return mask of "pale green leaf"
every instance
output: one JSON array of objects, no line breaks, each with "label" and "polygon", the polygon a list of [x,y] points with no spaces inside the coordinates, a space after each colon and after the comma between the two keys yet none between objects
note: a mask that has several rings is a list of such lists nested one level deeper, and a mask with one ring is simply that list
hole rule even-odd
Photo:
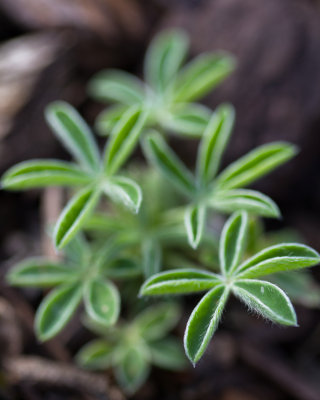
[{"label": "pale green leaf", "polygon": [[159,272],[161,268],[162,256],[162,250],[160,244],[156,241],[151,238],[148,240],[144,240],[142,244],[142,257],[144,276],[147,278]]},{"label": "pale green leaf", "polygon": [[141,81],[133,75],[123,71],[111,69],[101,71],[94,76],[89,83],[89,93],[97,100],[105,102],[114,102],[127,105],[132,105],[143,102],[144,98],[144,87]]},{"label": "pale green leaf", "polygon": [[246,244],[248,227],[248,216],[246,212],[237,212],[232,215],[225,224],[221,235],[219,249],[219,256],[221,269],[225,276],[231,274],[236,268],[241,261],[244,254],[246,248]]},{"label": "pale green leaf", "polygon": [[86,240],[83,234],[79,233],[72,239],[64,249],[63,252],[66,257],[74,264],[78,266],[83,266],[90,260],[91,254],[91,250],[89,244]]},{"label": "pale green leaf", "polygon": [[117,105],[110,107],[102,111],[98,116],[95,123],[95,127],[99,135],[106,136],[110,134],[115,126],[119,121],[128,108],[127,106],[120,105]]},{"label": "pale green leaf", "polygon": [[174,337],[167,337],[167,338],[154,342],[150,343],[149,347],[151,355],[151,360],[152,364],[158,367],[163,368],[168,370],[177,371],[185,369],[187,366],[187,359],[183,350],[180,340]]},{"label": "pale green leaf", "polygon": [[220,83],[234,70],[235,62],[229,54],[208,53],[206,54],[202,54],[187,64],[179,74],[176,81],[174,95],[174,100],[177,102],[193,101],[205,95]]},{"label": "pale green leaf", "polygon": [[191,195],[194,193],[195,189],[194,178],[192,174],[166,143],[162,137],[157,133],[153,133],[148,135],[143,142],[144,153],[150,163],[154,165],[181,190],[185,193]]},{"label": "pale green leaf", "polygon": [[127,394],[132,394],[138,390],[146,380],[149,374],[150,370],[149,359],[148,361],[149,356],[146,352],[145,348],[141,346],[137,346],[135,347],[130,347],[126,349],[123,349],[123,355],[119,363],[115,369],[115,375],[119,385]]},{"label": "pale green leaf", "polygon": [[2,189],[13,190],[17,190],[51,186],[71,186],[84,185],[89,183],[92,181],[92,177],[75,165],[70,163],[56,160],[33,160],[20,163],[10,168],[3,176],[1,182]]},{"label": "pale green leaf", "polygon": [[159,91],[162,91],[171,83],[185,58],[188,48],[188,39],[184,32],[177,30],[166,30],[156,36],[151,43],[146,54],[144,69],[146,80],[152,87]]},{"label": "pale green leaf", "polygon": [[45,113],[47,121],[57,137],[78,162],[88,169],[96,171],[99,169],[100,161],[99,151],[90,129],[86,123],[74,108],[70,105],[62,101],[57,101],[50,104],[46,109],[46,113]]},{"label": "pale green leaf", "polygon": [[77,280],[79,277],[79,271],[72,267],[42,258],[29,258],[15,265],[9,272],[6,277],[7,281],[13,286],[26,287],[41,287],[43,288],[55,286],[65,282]]},{"label": "pale green leaf", "polygon": [[261,216],[266,217],[280,217],[280,211],[278,207],[274,201],[269,197],[257,191],[246,189],[234,189],[219,192],[212,197],[209,201],[210,206],[217,210],[221,212],[230,213],[239,210],[244,210],[250,213]]},{"label": "pale green leaf", "polygon": [[124,164],[135,148],[139,138],[145,125],[147,115],[137,106],[132,106],[125,112],[113,129],[105,150],[105,170],[107,174],[111,175],[116,173],[120,167]]},{"label": "pale green leaf", "polygon": [[219,106],[213,114],[205,130],[199,147],[197,159],[197,177],[202,184],[206,185],[210,183],[215,176],[219,167],[221,159],[231,134],[234,123],[235,115],[234,108],[230,105],[225,105]]},{"label": "pale green leaf", "polygon": [[253,310],[272,321],[285,325],[292,325],[296,326],[297,324],[296,314],[288,296],[278,287],[268,282],[257,280],[250,279],[246,280],[240,280],[235,283],[232,289],[233,293],[238,297],[246,304],[247,304],[250,310]]},{"label": "pale green leaf", "polygon": [[220,277],[218,275],[208,272],[195,269],[177,269],[155,275],[146,281],[140,289],[140,296],[154,295],[177,294],[186,294],[204,291],[212,288],[221,283]]},{"label": "pale green leaf", "polygon": [[90,188],[85,188],[74,196],[68,203],[62,212],[56,224],[53,235],[56,248],[62,248],[75,236],[93,211],[98,201],[100,195],[98,191],[95,191]]},{"label": "pale green leaf", "polygon": [[247,185],[255,181],[259,178],[265,175],[292,158],[297,153],[297,149],[294,145],[284,142],[274,142],[269,144],[263,145],[253,150],[230,165],[218,176],[217,184],[219,188],[226,189],[231,189]]},{"label": "pale green leaf", "polygon": [[181,135],[192,138],[197,138],[201,137],[209,121],[211,113],[209,109],[202,105],[194,103],[195,104],[189,103],[191,104],[178,104],[170,109],[170,112],[167,117],[161,120],[162,125],[168,130],[179,135]]},{"label": "pale green leaf", "polygon": [[124,177],[116,176],[106,181],[103,187],[104,192],[115,202],[121,204],[127,208],[134,213],[138,213],[142,200],[142,192],[140,186],[135,182],[131,179]]},{"label": "pale green leaf", "polygon": [[190,360],[194,365],[198,362],[204,353],[218,325],[229,294],[228,290],[222,286],[215,287],[205,295],[194,309],[188,321],[184,337],[184,345],[186,354]]},{"label": "pale green leaf", "polygon": [[83,367],[88,369],[99,370],[105,370],[110,367],[113,363],[113,358],[115,347],[113,344],[111,344],[104,340],[97,339],[90,342],[83,346],[76,356],[76,360],[79,365]]},{"label": "pale green leaf", "polygon": [[294,243],[284,243],[266,248],[244,262],[237,268],[237,273],[240,278],[253,278],[272,274],[276,272],[293,270],[312,266],[318,264],[320,261],[320,257],[318,253],[310,247],[305,245]]},{"label": "pale green leaf", "polygon": [[134,322],[135,325],[139,331],[139,333],[144,339],[148,341],[157,340],[165,337],[168,332],[174,328],[177,324],[181,313],[181,309],[177,304],[173,303],[162,303],[164,304],[159,304],[149,307],[137,316]]},{"label": "pale green leaf", "polygon": [[86,284],[84,292],[84,299],[85,309],[90,318],[102,325],[107,326],[113,325],[117,320],[119,315],[120,307],[120,296],[118,291],[114,284],[113,285],[110,281],[106,281],[100,278],[95,279],[91,280]]},{"label": "pale green leaf", "polygon": [[131,258],[127,258],[121,257],[123,258],[118,258],[114,260],[108,261],[107,260],[106,264],[101,266],[101,270],[104,275],[109,278],[114,279],[118,279],[131,278],[142,275],[142,267],[138,262]]},{"label": "pale green leaf", "polygon": [[205,225],[206,211],[205,207],[201,205],[194,205],[188,207],[186,211],[184,221],[190,246],[194,249],[196,249],[201,241]]},{"label": "pale green leaf", "polygon": [[35,330],[38,338],[42,341],[49,340],[61,331],[69,321],[75,312],[81,300],[82,294],[82,287],[76,283],[74,284],[68,284],[59,287],[46,296],[38,308],[35,319]]}]

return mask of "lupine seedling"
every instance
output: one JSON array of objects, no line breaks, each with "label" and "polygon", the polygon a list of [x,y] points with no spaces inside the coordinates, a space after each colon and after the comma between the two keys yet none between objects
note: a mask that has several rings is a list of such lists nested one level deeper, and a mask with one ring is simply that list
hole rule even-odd
[{"label": "lupine seedling", "polygon": [[186,368],[186,358],[180,341],[175,337],[167,334],[177,325],[181,310],[175,303],[164,304],[150,306],[138,315],[130,323],[121,321],[118,325],[106,330],[100,326],[92,323],[87,324],[101,337],[86,344],[79,352],[76,358],[79,364],[87,369],[102,370],[113,368],[118,383],[127,393],[132,394],[147,380],[151,365],[175,371]]},{"label": "lupine seedling", "polygon": [[122,116],[124,111],[135,105],[147,113],[148,117],[145,121],[145,127],[161,128],[165,132],[172,132],[178,135],[196,137],[200,137],[208,122],[211,113],[209,109],[202,105],[192,102],[204,96],[220,83],[234,70],[236,60],[228,53],[207,53],[200,55],[183,67],[182,66],[188,51],[188,39],[184,32],[177,30],[169,30],[161,33],[155,37],[147,51],[144,64],[144,74],[145,82],[130,74],[117,70],[105,70],[98,73],[91,81],[89,87],[89,93],[97,100],[116,104],[102,113],[97,120],[97,130],[103,135],[109,134],[117,122]]},{"label": "lupine seedling", "polygon": [[152,133],[145,137],[144,144],[144,151],[150,163],[161,170],[164,175],[180,190],[190,199],[190,204],[185,213],[185,228],[188,235],[189,243],[195,249],[200,242],[204,229],[208,207],[220,212],[229,213],[238,210],[246,210],[258,215],[268,217],[279,217],[280,213],[278,207],[268,196],[256,191],[243,188],[287,161],[295,155],[296,149],[293,145],[283,142],[277,142],[260,146],[230,165],[216,177],[222,156],[231,134],[234,120],[234,112],[232,107],[228,105],[222,105],[214,112],[203,134],[199,147],[196,164],[196,174],[194,175],[183,163],[171,149],[160,135],[156,133]]},{"label": "lupine seedling", "polygon": [[65,249],[66,258],[59,262],[54,262],[48,259],[40,258],[27,259],[13,267],[7,277],[8,282],[12,285],[17,287],[54,288],[42,301],[37,310],[35,321],[35,330],[39,339],[43,341],[50,339],[59,333],[74,315],[79,305],[83,300],[86,313],[93,320],[105,327],[114,324],[118,319],[121,301],[119,291],[111,280],[126,279],[141,275],[141,268],[133,259],[119,258],[113,242],[106,243],[103,249],[93,252],[83,237],[77,236]]},{"label": "lupine seedling", "polygon": [[288,296],[277,286],[267,281],[258,278],[278,272],[287,271],[308,267],[318,264],[320,260],[319,254],[311,248],[302,244],[292,243],[280,244],[266,248],[243,262],[246,245],[248,225],[248,215],[245,211],[234,213],[225,224],[221,235],[219,251],[220,267],[220,274],[216,274],[200,269],[177,269],[155,275],[145,282],[140,291],[140,295],[145,296],[181,294],[186,294],[207,291],[193,311],[187,323],[184,338],[184,345],[187,356],[193,364],[197,363],[204,353],[217,327],[229,296],[232,293],[247,305],[249,309],[272,321],[283,325],[296,326],[297,322],[296,314]]},{"label": "lupine seedling", "polygon": [[63,102],[54,102],[46,109],[46,117],[49,124],[56,136],[76,160],[77,164],[55,160],[33,160],[20,163],[8,170],[4,175],[1,182],[2,188],[9,190],[17,190],[53,186],[80,187],[64,208],[56,224],[54,231],[54,243],[57,248],[63,248],[76,234],[82,227],[86,219],[91,215],[103,193],[116,202],[120,202],[134,213],[138,212],[142,199],[141,189],[136,183],[128,178],[116,174],[130,155],[139,137],[139,133],[143,125],[144,116],[138,108],[131,109],[123,115],[122,119],[115,129],[114,135],[107,144],[102,159],[89,127],[73,107]]}]

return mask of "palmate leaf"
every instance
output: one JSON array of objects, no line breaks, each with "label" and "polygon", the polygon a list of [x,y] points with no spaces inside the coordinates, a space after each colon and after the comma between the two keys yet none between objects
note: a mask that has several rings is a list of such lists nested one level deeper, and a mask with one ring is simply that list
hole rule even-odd
[{"label": "palmate leaf", "polygon": [[152,341],[156,340],[161,339],[171,330],[176,326],[180,316],[181,311],[179,306],[174,303],[164,303],[149,307],[138,315],[134,320],[134,324],[137,328],[141,337],[148,341]]},{"label": "palmate leaf", "polygon": [[99,151],[90,129],[86,123],[74,108],[70,105],[62,101],[58,101],[50,104],[47,108],[45,113],[47,121],[49,125],[58,138],[66,148],[74,157],[79,163],[89,170],[98,171],[100,164],[100,160]]},{"label": "palmate leaf", "polygon": [[170,131],[184,136],[193,138],[197,138],[201,137],[209,121],[211,114],[210,110],[206,107],[202,105],[194,103],[189,104],[178,104],[171,108],[168,113],[167,117],[162,120],[162,124],[166,129]]},{"label": "palmate leaf", "polygon": [[233,189],[219,192],[213,195],[213,196],[209,201],[209,205],[213,208],[222,212],[229,213],[239,210],[243,210],[256,215],[267,217],[272,217],[276,218],[280,216],[280,210],[274,201],[269,197],[257,191],[246,189]]},{"label": "palmate leaf", "polygon": [[99,370],[104,370],[112,366],[114,360],[114,356],[115,348],[114,344],[109,343],[105,340],[100,339],[96,339],[91,341],[81,348],[81,350],[77,353],[76,358],[77,363],[81,366],[88,369]]},{"label": "palmate leaf", "polygon": [[92,78],[89,84],[89,93],[97,100],[105,102],[114,102],[126,105],[135,105],[143,102],[145,96],[144,87],[141,81],[133,75],[120,70],[111,69],[101,71]]},{"label": "palmate leaf", "polygon": [[124,177],[117,176],[110,179],[103,185],[103,189],[106,194],[111,197],[114,202],[122,204],[124,206],[134,213],[138,213],[142,200],[142,192],[140,186],[135,182],[131,179]]},{"label": "palmate leaf", "polygon": [[247,213],[243,212],[239,212],[233,214],[228,220],[224,226],[221,236],[220,241],[219,252],[220,266],[222,271],[224,275],[229,275],[237,267],[243,256],[245,251],[246,245],[248,226],[248,217]]},{"label": "palmate leaf", "polygon": [[253,150],[230,165],[217,177],[217,184],[219,189],[232,189],[247,185],[270,172],[274,169],[292,158],[297,152],[297,148],[291,144],[284,142],[274,142],[274,143],[263,145]]},{"label": "palmate leaf", "polygon": [[153,132],[145,137],[143,144],[144,154],[150,162],[161,170],[163,174],[175,184],[182,191],[187,194],[191,195],[195,192],[194,178],[192,174],[166,143],[162,137],[155,132]]},{"label": "palmate leaf", "polygon": [[271,274],[277,272],[293,270],[312,266],[318,264],[320,261],[320,257],[318,253],[310,247],[305,245],[294,243],[284,243],[269,247],[261,251],[241,264],[236,270],[237,277],[242,279],[245,278],[254,278]]},{"label": "palmate leaf", "polygon": [[53,235],[56,248],[63,248],[78,232],[93,211],[98,201],[100,194],[99,192],[90,188],[85,188],[74,196],[68,203],[62,212],[56,224]]},{"label": "palmate leaf", "polygon": [[23,261],[14,266],[7,275],[6,278],[10,285],[22,287],[36,287],[43,288],[52,287],[64,283],[76,280],[79,278],[79,272],[77,269],[55,262],[42,258],[31,258]]},{"label": "palmate leaf", "polygon": [[187,367],[187,360],[184,352],[183,347],[178,339],[174,337],[167,337],[167,338],[153,342],[149,343],[149,347],[151,355],[151,360],[152,364],[158,367],[163,368],[169,370],[176,371],[181,370]]},{"label": "palmate leaf", "polygon": [[149,47],[145,57],[145,61],[144,70],[147,82],[155,89],[160,92],[164,90],[173,79],[185,58],[188,48],[188,39],[184,32],[177,30],[168,30],[159,34],[154,38]]},{"label": "palmate leaf", "polygon": [[35,329],[37,336],[42,342],[50,339],[60,332],[69,321],[80,303],[82,295],[82,286],[78,283],[73,283],[60,286],[44,298],[37,311],[35,319]]},{"label": "palmate leaf", "polygon": [[92,180],[92,176],[88,174],[75,165],[70,163],[57,160],[34,160],[30,161],[26,161],[18,164],[9,169],[3,176],[1,182],[2,189],[13,190],[17,190],[53,186],[69,186],[86,185]]},{"label": "palmate leaf", "polygon": [[142,112],[140,106],[133,106],[128,109],[115,126],[111,134],[110,139],[106,146],[104,159],[105,171],[108,175],[114,175],[118,170],[125,162],[134,150],[145,124],[147,116],[145,112]]},{"label": "palmate leaf", "polygon": [[123,354],[118,364],[115,369],[115,375],[118,382],[120,386],[126,393],[131,394],[137,391],[140,386],[144,383],[148,376],[150,371],[149,355],[145,346],[137,346],[133,347],[129,347],[123,350]]},{"label": "palmate leaf", "polygon": [[205,95],[222,81],[234,70],[235,64],[235,60],[229,54],[207,53],[199,56],[184,67],[177,77],[174,89],[174,102],[184,102],[196,100]]},{"label": "palmate leaf", "polygon": [[201,240],[203,233],[205,224],[206,214],[206,208],[201,205],[194,205],[196,206],[191,206],[187,208],[185,215],[185,219],[184,220],[188,238],[189,243],[193,249],[197,248]]},{"label": "palmate leaf", "polygon": [[247,280],[238,280],[234,285],[232,289],[233,293],[251,309],[274,322],[284,325],[292,325],[296,326],[297,324],[296,314],[288,296],[279,288],[275,285],[265,281],[249,279]]},{"label": "palmate leaf", "polygon": [[109,281],[103,280],[99,277],[88,282],[85,287],[84,294],[84,300],[85,308],[87,313],[92,319],[100,324],[105,326],[109,326],[115,323],[118,318],[120,309],[120,296],[118,291],[116,287]]},{"label": "palmate leaf", "polygon": [[214,288],[205,295],[194,309],[188,321],[184,337],[184,345],[186,354],[192,363],[194,364],[199,361],[206,349],[215,331],[216,330],[229,294],[228,289],[220,285]]},{"label": "palmate leaf", "polygon": [[199,148],[197,159],[197,177],[202,184],[208,184],[214,177],[218,169],[224,151],[229,140],[234,123],[235,115],[235,111],[231,105],[222,105],[215,110],[204,132]]},{"label": "palmate leaf", "polygon": [[182,294],[187,294],[199,292],[211,289],[221,283],[221,280],[219,276],[213,273],[202,271],[195,269],[177,269],[155,275],[146,281],[142,286],[140,290],[140,296],[153,295]]}]

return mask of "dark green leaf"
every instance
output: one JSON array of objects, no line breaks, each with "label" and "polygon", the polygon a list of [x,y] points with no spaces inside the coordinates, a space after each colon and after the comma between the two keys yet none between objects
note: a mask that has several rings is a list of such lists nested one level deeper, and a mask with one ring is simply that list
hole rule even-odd
[{"label": "dark green leaf", "polygon": [[218,177],[218,186],[223,189],[231,189],[247,185],[255,181],[260,177],[265,175],[292,158],[297,152],[297,148],[289,143],[281,142],[274,142],[270,144],[263,145],[253,150],[233,163],[222,172]]},{"label": "dark green leaf", "polygon": [[221,283],[220,277],[218,275],[204,271],[193,269],[178,269],[155,275],[146,281],[140,289],[140,295],[144,296],[149,295],[179,294],[186,294],[204,291],[212,288]]},{"label": "dark green leaf", "polygon": [[219,322],[228,297],[228,290],[222,286],[218,286],[207,293],[198,304],[193,311],[188,321],[184,337],[184,345],[187,356],[194,365],[199,361],[206,349],[213,335],[217,328]]},{"label": "dark green leaf", "polygon": [[285,243],[269,247],[261,251],[241,264],[237,269],[237,274],[243,278],[253,278],[267,275],[282,271],[286,271],[308,267],[318,264],[320,261],[320,256],[316,251],[309,247],[301,244],[293,243]]},{"label": "dark green leaf", "polygon": [[205,225],[206,211],[205,207],[200,205],[196,205],[194,206],[190,206],[186,211],[185,216],[185,220],[184,220],[190,246],[195,249],[196,249],[201,241]]},{"label": "dark green leaf", "polygon": [[244,303],[248,305],[249,309],[253,310],[272,321],[285,325],[297,325],[296,314],[288,296],[278,287],[268,282],[264,281],[248,279],[249,280],[240,280],[235,283],[232,289],[235,295],[239,297]]},{"label": "dark green leaf", "polygon": [[82,287],[76,283],[74,284],[69,284],[61,286],[53,291],[44,298],[37,311],[35,321],[35,330],[38,337],[42,342],[52,338],[62,330],[69,321],[75,312],[81,300],[82,294]]},{"label": "dark green leaf", "polygon": [[3,175],[1,183],[2,188],[10,190],[30,189],[33,188],[51,186],[69,186],[84,185],[90,183],[92,177],[73,164],[61,161],[53,160],[33,160],[20,163],[11,168]]},{"label": "dark green leaf", "polygon": [[107,262],[105,266],[104,264],[101,269],[105,276],[112,279],[117,279],[130,278],[142,275],[142,270],[141,265],[134,260],[130,258],[118,258],[115,260]]},{"label": "dark green leaf", "polygon": [[88,369],[99,370],[104,370],[112,366],[115,346],[111,344],[104,340],[97,339],[88,343],[83,347],[81,349],[76,356],[77,363],[81,366]]},{"label": "dark green leaf", "polygon": [[184,369],[187,367],[187,360],[183,350],[180,340],[174,337],[169,337],[149,344],[151,355],[151,359],[152,363],[158,367],[170,370],[176,371]]},{"label": "dark green leaf", "polygon": [[83,225],[86,220],[94,210],[99,198],[99,192],[93,190],[89,188],[85,188],[74,196],[68,203],[62,212],[56,224],[54,231],[54,240],[56,248],[62,248],[76,235]]},{"label": "dark green leaf", "polygon": [[50,103],[46,110],[46,119],[59,140],[82,165],[90,170],[98,171],[100,164],[100,160],[99,151],[90,129],[86,123],[74,108],[70,105],[61,101]]},{"label": "dark green leaf", "polygon": [[145,240],[142,244],[142,255],[144,275],[147,279],[153,275],[156,274],[160,271],[161,267],[162,255],[162,250],[160,244],[156,241],[151,239],[149,240]]}]

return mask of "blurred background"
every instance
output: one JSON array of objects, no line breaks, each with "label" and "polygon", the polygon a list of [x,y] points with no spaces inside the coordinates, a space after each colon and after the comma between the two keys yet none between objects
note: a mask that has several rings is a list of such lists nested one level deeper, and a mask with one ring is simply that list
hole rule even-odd
[{"label": "blurred background", "polygon": [[[102,68],[121,68],[141,76],[143,55],[149,41],[156,32],[166,27],[182,27],[190,35],[192,56],[204,51],[228,50],[239,60],[237,70],[204,102],[212,108],[223,101],[233,102],[237,112],[236,127],[224,161],[228,163],[260,144],[276,140],[287,140],[300,146],[300,154],[275,174],[262,180],[255,187],[275,199],[283,213],[283,221],[268,222],[267,229],[280,229],[285,226],[298,231],[305,242],[320,251],[320,0],[314,0],[11,0],[0,0],[0,173],[19,161],[34,158],[67,156],[44,123],[43,111],[48,102],[57,99],[65,99],[75,106],[91,124],[102,107],[87,96],[86,87],[89,78]],[[205,358],[196,369],[178,375],[156,370],[147,385],[136,395],[136,399],[221,399],[225,400],[282,399],[320,400],[320,313],[318,308],[297,307],[301,329],[286,329],[275,327],[244,313],[242,307],[235,304]],[[67,383],[58,376],[43,378],[41,364],[22,365],[14,358],[17,354],[30,353],[59,362],[69,362],[72,351],[67,338],[53,341],[42,347],[36,344],[32,331],[33,310],[21,293],[6,286],[2,278],[9,265],[44,246],[43,227],[49,216],[44,197],[39,191],[22,193],[0,192],[0,361],[14,353],[11,362],[4,363],[0,377],[0,399],[120,399],[118,392],[95,396],[93,388],[101,384],[101,375],[79,376],[77,370],[67,371],[72,375]],[[176,147],[184,159],[193,161],[194,151],[193,145],[177,143]],[[237,333],[228,328],[228,318],[237,319]],[[77,392],[77,383],[83,379],[88,386],[84,393]],[[23,340],[19,340],[14,317],[22,324]]]}]

